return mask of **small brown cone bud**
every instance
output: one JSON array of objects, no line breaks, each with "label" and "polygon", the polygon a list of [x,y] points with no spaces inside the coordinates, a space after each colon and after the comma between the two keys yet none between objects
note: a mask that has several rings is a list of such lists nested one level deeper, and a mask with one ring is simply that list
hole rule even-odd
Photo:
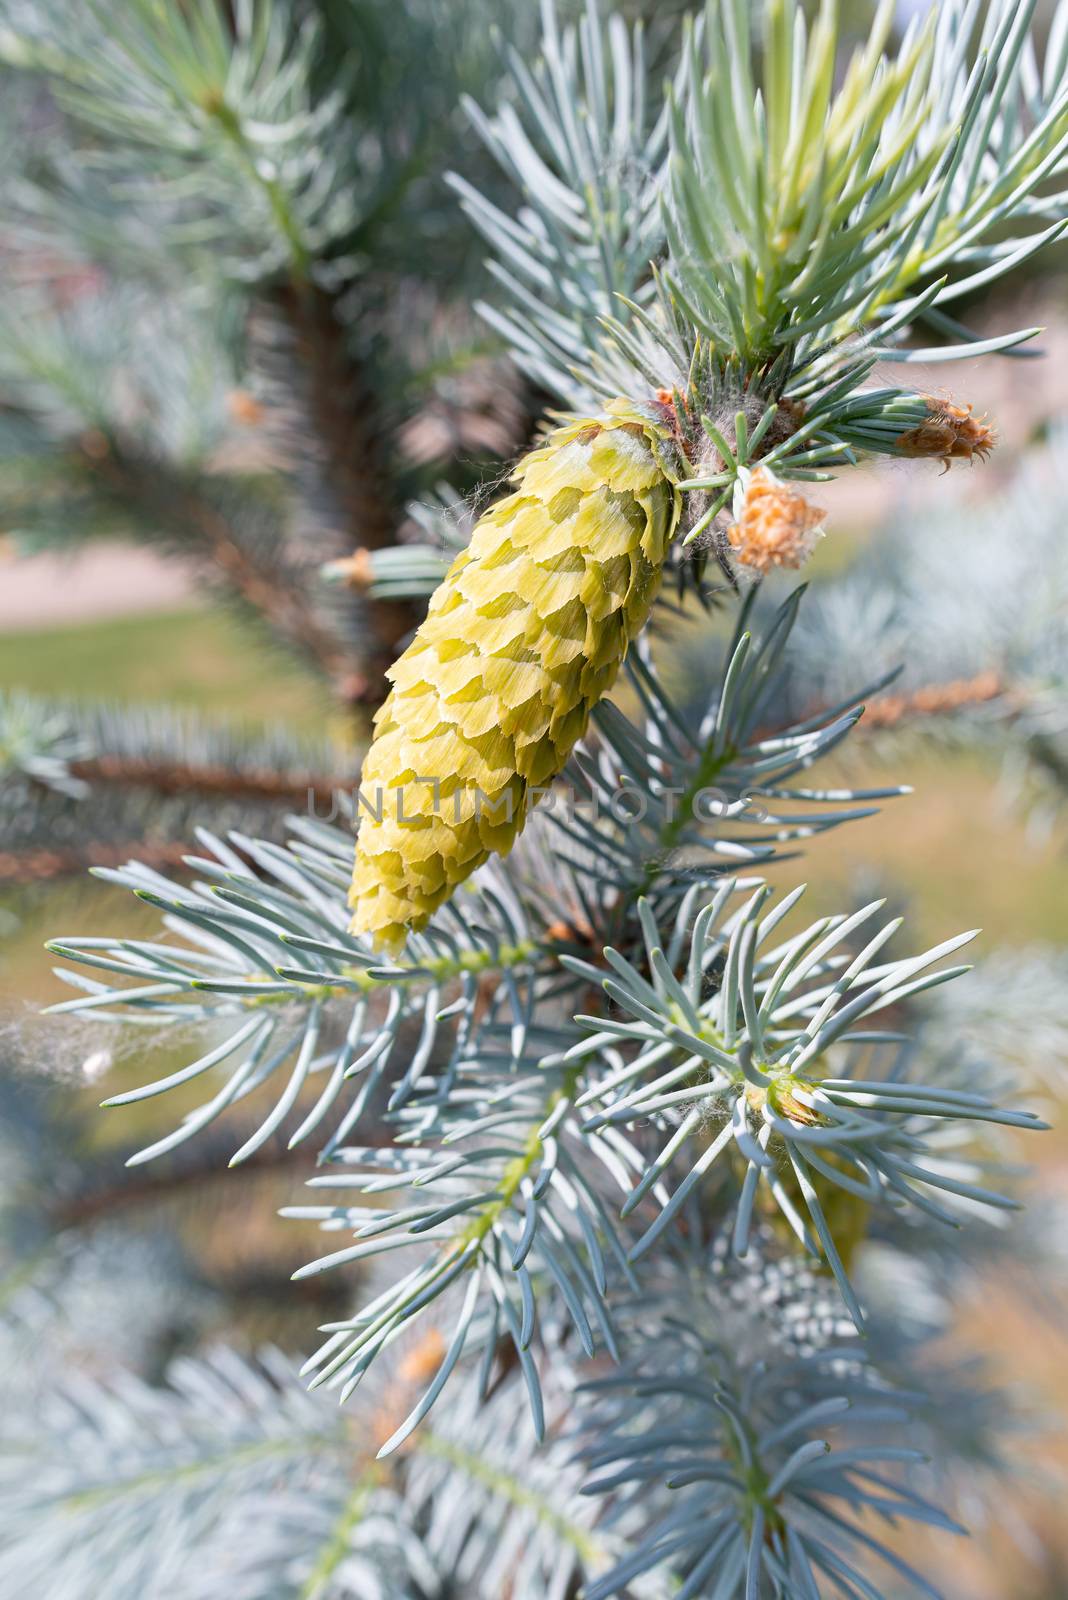
[{"label": "small brown cone bud", "polygon": [[242,426],[256,426],[264,420],[265,408],[251,393],[242,389],[233,389],[226,396],[227,408],[233,420]]},{"label": "small brown cone bud", "polygon": [[327,583],[340,584],[361,591],[369,589],[374,580],[374,565],[371,551],[364,547],[359,547],[350,556],[327,563],[321,568],[321,576]]},{"label": "small brown cone bud", "polygon": [[972,405],[962,408],[928,395],[925,400],[927,411],[926,419],[916,427],[901,435],[896,442],[897,450],[907,457],[940,459],[947,471],[953,460],[985,460],[996,443],[994,430],[985,420],[974,418]]},{"label": "small brown cone bud", "polygon": [[446,1345],[440,1330],[433,1325],[407,1353],[398,1365],[397,1375],[402,1382],[410,1384],[425,1384],[432,1378],[446,1355]]}]

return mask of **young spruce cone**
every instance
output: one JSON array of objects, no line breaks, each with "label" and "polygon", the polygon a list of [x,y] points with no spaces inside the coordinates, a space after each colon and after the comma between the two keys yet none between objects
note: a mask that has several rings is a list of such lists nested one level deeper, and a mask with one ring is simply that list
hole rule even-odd
[{"label": "young spruce cone", "polygon": [[631,639],[645,622],[660,581],[665,553],[679,518],[681,500],[665,469],[667,431],[645,411],[617,400],[602,417],[562,426],[521,462],[514,476],[517,490],[486,513],[431,600],[427,618],[389,674],[393,690],[380,710],[361,778],[361,812],[350,901],[353,932],[371,934],[377,946],[394,953],[492,852],[507,853],[544,788],[559,773],[596,704],[616,679]]}]

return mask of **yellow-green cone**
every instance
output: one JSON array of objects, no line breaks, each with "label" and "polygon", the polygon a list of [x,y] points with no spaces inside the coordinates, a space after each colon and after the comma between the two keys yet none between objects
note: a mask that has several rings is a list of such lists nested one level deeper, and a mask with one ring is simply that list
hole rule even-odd
[{"label": "yellow-green cone", "polygon": [[361,774],[361,813],[351,894],[352,928],[393,953],[491,853],[509,850],[541,788],[557,775],[586,727],[590,710],[613,684],[632,638],[645,622],[660,581],[665,552],[680,515],[680,496],[664,470],[666,429],[644,411],[618,400],[600,417],[563,426],[521,462],[513,478],[517,490],[486,513],[431,600],[427,618],[389,673],[393,689],[376,717],[376,733]]}]

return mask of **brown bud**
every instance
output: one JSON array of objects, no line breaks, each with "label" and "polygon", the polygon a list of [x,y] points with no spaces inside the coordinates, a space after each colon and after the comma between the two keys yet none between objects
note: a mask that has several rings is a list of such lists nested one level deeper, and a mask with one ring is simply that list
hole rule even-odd
[{"label": "brown bud", "polygon": [[329,562],[321,570],[321,575],[326,582],[343,585],[362,591],[368,589],[374,581],[373,557],[369,549],[360,546],[350,556]]},{"label": "brown bud", "polygon": [[591,945],[595,942],[593,931],[584,920],[576,918],[569,920],[560,917],[545,929],[545,938],[547,942],[567,944],[582,944]]},{"label": "brown bud", "polygon": [[255,397],[246,390],[234,389],[227,394],[226,403],[231,416],[235,422],[245,426],[256,426],[262,422],[265,414],[265,408]]},{"label": "brown bud", "polygon": [[427,1382],[437,1371],[447,1351],[441,1332],[436,1326],[432,1326],[407,1353],[399,1364],[397,1371],[398,1378],[404,1383],[419,1384]]},{"label": "brown bud", "polygon": [[928,395],[924,398],[927,411],[925,420],[899,437],[896,443],[899,453],[909,457],[940,459],[947,471],[954,460],[985,460],[996,443],[995,431],[985,420],[974,418],[972,404],[963,408]]}]

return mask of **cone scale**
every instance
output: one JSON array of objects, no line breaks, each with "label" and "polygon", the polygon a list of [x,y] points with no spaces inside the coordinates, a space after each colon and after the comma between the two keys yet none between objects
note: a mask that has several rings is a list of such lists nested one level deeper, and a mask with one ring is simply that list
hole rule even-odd
[{"label": "cone scale", "polygon": [[681,498],[668,473],[669,430],[652,412],[617,400],[600,417],[568,423],[522,460],[512,479],[516,490],[483,516],[431,600],[426,620],[390,671],[391,692],[375,718],[375,735],[361,772],[358,835],[350,901],[353,931],[393,954],[492,853],[507,853],[547,784],[560,772],[596,704],[615,682],[631,640],[644,624],[660,583],[667,547],[679,521]]}]

